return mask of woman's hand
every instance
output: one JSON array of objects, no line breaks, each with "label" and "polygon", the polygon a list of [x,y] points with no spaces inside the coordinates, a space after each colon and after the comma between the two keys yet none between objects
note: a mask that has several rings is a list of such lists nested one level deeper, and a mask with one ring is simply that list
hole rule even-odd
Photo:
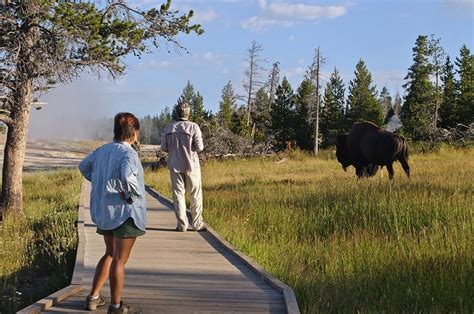
[{"label": "woman's hand", "polygon": [[126,201],[127,204],[132,204],[133,202],[132,198],[130,197],[127,199],[125,199],[125,193],[122,191],[119,192],[119,193],[122,199]]}]

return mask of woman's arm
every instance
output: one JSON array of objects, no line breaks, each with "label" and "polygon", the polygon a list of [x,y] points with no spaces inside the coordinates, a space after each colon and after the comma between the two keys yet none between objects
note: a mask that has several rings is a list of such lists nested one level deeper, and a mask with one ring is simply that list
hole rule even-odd
[{"label": "woman's arm", "polygon": [[94,154],[95,153],[90,153],[87,157],[82,160],[79,165],[79,169],[82,175],[89,181],[91,181],[92,169]]},{"label": "woman's arm", "polygon": [[122,185],[123,190],[121,193],[122,197],[130,204],[133,203],[134,199],[141,196],[140,190],[137,177],[140,171],[136,165],[137,159],[138,157],[134,158],[133,156],[127,155],[123,158],[121,165],[120,174],[120,178]]}]

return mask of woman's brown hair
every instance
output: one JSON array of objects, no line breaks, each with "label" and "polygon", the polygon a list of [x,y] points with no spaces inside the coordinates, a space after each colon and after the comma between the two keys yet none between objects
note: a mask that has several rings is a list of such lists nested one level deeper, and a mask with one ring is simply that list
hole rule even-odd
[{"label": "woman's brown hair", "polygon": [[125,112],[121,112],[115,115],[114,122],[114,141],[118,142],[127,141],[133,139],[135,135],[135,132],[138,132],[140,128],[139,121],[136,116],[131,113]]}]

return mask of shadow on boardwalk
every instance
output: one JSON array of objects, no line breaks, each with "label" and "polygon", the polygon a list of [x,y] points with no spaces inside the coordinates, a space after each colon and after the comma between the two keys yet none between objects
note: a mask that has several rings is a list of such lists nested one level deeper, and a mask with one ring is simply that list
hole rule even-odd
[{"label": "shadow on boardwalk", "polygon": [[[146,235],[138,239],[126,267],[126,280],[122,299],[132,307],[141,308],[144,313],[216,313],[231,312],[254,313],[298,313],[298,309],[291,290],[266,272],[253,262],[238,252],[229,249],[230,245],[212,231],[200,233],[191,231],[184,233],[174,232],[176,221],[173,211],[166,206],[167,200],[160,198],[162,202],[158,201],[156,193],[147,193],[148,213],[147,231]],[[88,204],[90,185],[85,183],[81,198],[80,214],[82,218],[79,229],[80,244],[72,283],[69,287],[25,309],[22,313],[32,313],[43,307],[43,312],[56,313],[82,312],[85,298],[89,291],[94,273],[95,266],[105,249],[102,237],[97,234],[95,225],[91,222]],[[108,285],[102,291],[108,300],[110,295]],[[105,313],[107,307],[103,307],[97,313]]]}]

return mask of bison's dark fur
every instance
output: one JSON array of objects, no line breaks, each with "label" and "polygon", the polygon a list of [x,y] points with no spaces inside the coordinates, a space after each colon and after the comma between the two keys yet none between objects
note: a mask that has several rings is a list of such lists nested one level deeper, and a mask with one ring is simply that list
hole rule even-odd
[{"label": "bison's dark fur", "polygon": [[393,166],[393,162],[397,160],[399,161],[408,177],[410,176],[410,168],[408,164],[408,148],[406,139],[403,137],[384,130],[370,122],[362,122],[354,124],[348,134],[338,135],[336,141],[336,153],[337,159],[342,165],[345,171],[349,165],[355,166],[357,177],[372,176],[377,172],[379,166],[386,166],[389,174],[389,178],[392,179],[394,174]]}]

